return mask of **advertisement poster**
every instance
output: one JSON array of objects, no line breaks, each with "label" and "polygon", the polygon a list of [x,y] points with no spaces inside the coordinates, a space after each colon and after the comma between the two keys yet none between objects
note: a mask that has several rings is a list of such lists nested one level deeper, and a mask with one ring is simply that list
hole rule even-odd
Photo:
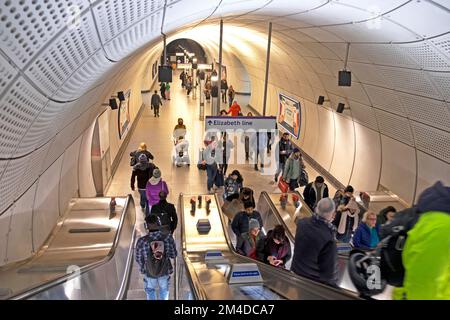
[{"label": "advertisement poster", "polygon": [[283,127],[285,130],[298,139],[300,135],[301,113],[300,102],[289,97],[281,93],[279,95],[279,108],[278,121],[279,125]]},{"label": "advertisement poster", "polygon": [[119,139],[123,139],[128,131],[131,120],[130,117],[129,107],[130,99],[130,95],[131,91],[129,90],[124,94],[125,96],[125,100],[120,102],[119,110],[118,115],[118,119]]}]

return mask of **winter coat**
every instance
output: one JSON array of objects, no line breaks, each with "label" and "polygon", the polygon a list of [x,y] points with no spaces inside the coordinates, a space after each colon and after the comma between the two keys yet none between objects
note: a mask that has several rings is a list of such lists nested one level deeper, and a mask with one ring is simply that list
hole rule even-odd
[{"label": "winter coat", "polygon": [[161,99],[159,95],[155,93],[155,94],[152,95],[151,100],[151,106],[157,106],[162,105],[162,103]]},{"label": "winter coat", "polygon": [[228,85],[226,80],[221,80],[221,89],[224,90],[228,90]]},{"label": "winter coat", "polygon": [[258,253],[258,257],[262,257],[260,260],[268,264],[269,264],[268,257],[273,255],[278,260],[283,260],[283,266],[285,266],[287,262],[291,259],[292,255],[291,251],[291,247],[289,239],[285,236],[284,240],[282,244],[276,244],[273,240],[273,230],[270,230],[261,245],[258,245],[257,248],[259,249]]},{"label": "winter coat", "polygon": [[295,160],[294,157],[293,153],[292,153],[287,160],[285,164],[285,167],[283,173],[283,180],[284,180],[289,183],[290,180],[298,180],[300,177],[301,169],[306,167],[305,166],[303,162],[302,156],[300,156],[298,160]]},{"label": "winter coat", "polygon": [[288,158],[290,155],[293,149],[292,141],[288,140],[281,139],[277,145],[276,148],[276,153],[278,154],[280,163],[285,163]]},{"label": "winter coat", "polygon": [[236,117],[240,114],[238,113],[241,112],[241,108],[239,104],[235,103],[233,103],[230,107],[228,111],[227,112],[228,114],[231,113],[231,116]]},{"label": "winter coat", "polygon": [[[373,247],[371,247],[371,230],[367,224],[363,222],[358,226],[356,230],[354,235],[352,239],[353,246],[360,249],[369,250],[373,249]],[[380,227],[378,224],[375,226],[375,230],[379,238],[380,232]]]},{"label": "winter coat", "polygon": [[331,226],[315,215],[314,216],[298,220],[295,238],[294,253],[291,269],[293,272],[301,276],[336,287],[337,285],[337,249],[334,232]]},{"label": "winter coat", "polygon": [[153,206],[155,204],[159,202],[159,192],[161,191],[165,191],[168,195],[169,191],[166,182],[161,179],[162,178],[156,179],[155,180],[152,176],[147,183],[146,188],[146,194],[149,206]]},{"label": "winter coat", "polygon": [[[255,240],[248,232],[245,232],[240,235],[237,239],[236,250],[239,254],[249,257],[256,258],[258,260],[262,261],[260,255],[259,257],[257,253],[261,251],[261,248],[257,247],[264,244],[264,240],[265,238],[262,232],[259,232]],[[250,256],[253,252],[255,255],[254,257]]]},{"label": "winter coat", "polygon": [[151,214],[156,214],[160,219],[162,225],[168,225],[171,233],[173,233],[177,226],[178,220],[178,219],[175,206],[173,204],[169,203],[165,200],[160,200],[159,202],[152,206],[151,210]]},{"label": "winter coat", "polygon": [[417,205],[418,212],[421,212],[419,219],[415,225],[408,233],[403,252],[402,257],[405,273],[403,287],[398,290],[409,300],[450,300],[450,188],[444,186],[439,181],[430,188],[426,190],[420,195]]},{"label": "winter coat", "polygon": [[155,165],[151,163],[137,163],[133,168],[131,179],[131,189],[134,190],[135,188],[135,183],[137,177],[137,183],[138,189],[146,189],[146,185],[148,180],[152,176]]},{"label": "winter coat", "polygon": [[261,228],[263,227],[263,221],[261,216],[259,212],[255,210],[254,210],[252,214],[248,214],[244,211],[237,213],[233,219],[232,222],[231,226],[233,231],[236,235],[238,237],[242,234],[249,231],[249,223],[250,219],[257,219],[259,223]]},{"label": "winter coat", "polygon": [[[317,196],[316,192],[317,192],[315,185],[315,182],[310,182],[305,188],[303,194],[304,199],[306,203],[312,210],[315,208]],[[321,189],[322,195],[321,199],[329,197],[328,186],[324,183]]]}]

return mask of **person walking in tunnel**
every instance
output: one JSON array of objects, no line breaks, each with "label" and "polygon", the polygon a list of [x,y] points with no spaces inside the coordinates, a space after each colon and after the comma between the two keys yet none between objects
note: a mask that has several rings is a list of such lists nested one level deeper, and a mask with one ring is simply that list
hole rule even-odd
[{"label": "person walking in tunnel", "polygon": [[193,86],[192,77],[190,76],[188,76],[185,84],[187,92],[188,97],[189,96],[191,91],[192,91]]},{"label": "person walking in tunnel", "polygon": [[138,190],[140,197],[140,205],[146,216],[149,213],[146,192],[146,184],[149,179],[153,174],[153,170],[155,169],[155,165],[153,163],[149,163],[146,154],[139,154],[139,161],[133,168],[131,178],[131,188],[134,192],[135,188],[135,182],[137,177]]},{"label": "person walking in tunnel", "polygon": [[258,131],[250,133],[250,138],[249,140],[250,148],[252,151],[254,157],[253,161],[254,165],[254,170],[259,171],[258,165],[258,161],[259,159],[260,167],[264,169],[264,161],[265,149],[267,146],[267,132],[261,131]]},{"label": "person walking in tunnel", "polygon": [[153,109],[154,113],[154,117],[159,117],[159,110],[161,105],[162,107],[162,102],[160,96],[158,95],[156,90],[155,89],[154,93],[151,98],[151,108]]},{"label": "person walking in tunnel", "polygon": [[180,75],[181,85],[183,89],[185,88],[186,76],[186,74],[183,70],[182,73]]},{"label": "person walking in tunnel", "polygon": [[212,135],[210,141],[204,140],[205,147],[202,153],[202,165],[206,165],[207,177],[207,188],[209,193],[214,193],[213,188],[216,176],[218,172],[218,165],[216,159],[218,151],[218,144],[216,140],[216,136]]},{"label": "person walking in tunnel", "polygon": [[[154,205],[151,210],[151,215],[155,215],[158,217],[158,221],[160,226],[160,230],[164,233],[169,233],[173,234],[176,228],[178,223],[178,219],[175,206],[167,201],[167,194],[163,191],[159,191],[159,202]],[[147,216],[146,221],[148,225],[149,222],[148,220],[151,216]]]},{"label": "person walking in tunnel", "polygon": [[230,85],[228,89],[228,105],[230,108],[235,98],[235,91],[232,85]]},{"label": "person walking in tunnel", "polygon": [[166,100],[165,92],[166,90],[166,86],[164,82],[163,81],[160,85],[160,91],[162,99]]},{"label": "person walking in tunnel", "polygon": [[222,79],[221,82],[221,95],[222,101],[223,103],[227,103],[227,94],[228,86],[227,81],[226,79]]},{"label": "person walking in tunnel", "polygon": [[170,89],[171,87],[169,82],[166,82],[165,95],[168,101],[169,99],[170,101],[170,93],[171,93]]},{"label": "person walking in tunnel", "polygon": [[337,288],[338,275],[337,262],[337,247],[335,239],[336,230],[332,222],[335,212],[335,205],[331,198],[323,198],[318,203],[313,216],[298,220],[295,238],[294,252],[291,269],[296,274]]},{"label": "person walking in tunnel", "polygon": [[161,300],[169,300],[169,284],[170,276],[173,272],[173,267],[170,259],[175,259],[177,255],[176,245],[171,233],[165,234],[159,230],[160,228],[157,215],[150,215],[147,220],[148,234],[138,239],[136,243],[135,255],[135,259],[139,266],[140,273],[144,275],[144,289],[146,294],[147,300],[157,300],[156,289],[159,289],[159,296]]},{"label": "person walking in tunnel", "polygon": [[234,146],[233,142],[229,139],[227,134],[228,133],[224,132],[222,134],[222,138],[218,146],[219,156],[221,155],[222,156],[220,160],[222,160],[219,166],[221,170],[223,175],[226,176],[226,174],[230,157],[231,153],[231,151],[234,147]]},{"label": "person walking in tunnel", "polygon": [[159,192],[164,191],[167,195],[169,192],[168,187],[166,182],[162,180],[161,176],[161,172],[159,168],[155,168],[151,177],[148,181],[146,185],[146,195],[148,200],[148,204],[149,212],[151,212],[151,210],[152,206],[159,202]]},{"label": "person walking in tunnel", "polygon": [[293,149],[293,147],[292,143],[289,138],[289,133],[285,132],[286,133],[283,133],[281,138],[276,147],[276,154],[278,154],[278,164],[277,169],[275,173],[275,177],[274,178],[275,182],[278,182],[278,178],[281,172],[282,173],[283,173],[285,166],[286,161],[290,155]]},{"label": "person walking in tunnel", "polygon": [[151,163],[154,158],[154,156],[147,150],[147,146],[145,142],[141,142],[137,150],[131,152],[130,155],[131,159],[131,163],[129,163],[133,166],[137,164],[139,159],[139,156],[142,154],[146,155],[148,161]]},{"label": "person walking in tunnel", "polygon": [[317,176],[314,182],[309,183],[305,188],[303,192],[303,196],[306,204],[312,209],[310,210],[314,210],[318,202],[323,198],[328,198],[329,196],[328,187],[326,183],[324,182],[324,178],[321,176]]},{"label": "person walking in tunnel", "polygon": [[240,115],[241,112],[241,108],[237,101],[234,101],[233,103],[227,112],[227,114],[231,114],[232,117],[236,117]]},{"label": "person walking in tunnel", "polygon": [[291,191],[295,191],[295,189],[299,187],[299,181],[302,171],[305,167],[300,150],[298,148],[294,148],[292,153],[286,161],[285,166],[283,173],[283,180],[289,184],[289,188]]}]

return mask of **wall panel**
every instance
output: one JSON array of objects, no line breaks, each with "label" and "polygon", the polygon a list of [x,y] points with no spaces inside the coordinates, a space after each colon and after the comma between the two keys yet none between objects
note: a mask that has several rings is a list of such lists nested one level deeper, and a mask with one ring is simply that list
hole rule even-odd
[{"label": "wall panel", "polygon": [[353,121],[343,117],[336,113],[334,113],[335,133],[335,140],[334,153],[330,169],[330,173],[342,183],[346,186],[349,182],[353,165],[355,150],[355,134],[353,126]]},{"label": "wall panel", "polygon": [[413,200],[413,196],[415,187],[416,165],[415,152],[413,148],[383,135],[382,136],[382,161],[381,184],[396,194],[410,204]]},{"label": "wall panel", "polygon": [[356,142],[355,155],[355,161],[350,183],[356,190],[371,191],[377,190],[381,164],[381,147],[379,133],[355,122],[355,138]]},{"label": "wall panel", "polygon": [[63,163],[63,157],[59,157],[42,175],[39,180],[33,207],[33,245],[36,251],[40,248],[51,232],[56,224],[59,214],[59,207],[58,203],[59,191],[59,183],[62,161]]}]

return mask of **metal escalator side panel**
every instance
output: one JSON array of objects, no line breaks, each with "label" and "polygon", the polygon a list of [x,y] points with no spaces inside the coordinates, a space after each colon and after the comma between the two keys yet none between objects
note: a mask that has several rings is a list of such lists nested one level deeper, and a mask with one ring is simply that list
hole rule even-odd
[{"label": "metal escalator side panel", "polygon": [[122,215],[110,250],[107,256],[101,260],[78,268],[77,266],[68,266],[71,272],[42,285],[36,287],[14,296],[10,299],[18,300],[25,299],[39,300],[44,299],[70,300],[73,299],[122,299],[125,295],[128,284],[133,255],[133,246],[135,238],[135,231],[136,215],[133,197],[128,195],[124,206]]}]

